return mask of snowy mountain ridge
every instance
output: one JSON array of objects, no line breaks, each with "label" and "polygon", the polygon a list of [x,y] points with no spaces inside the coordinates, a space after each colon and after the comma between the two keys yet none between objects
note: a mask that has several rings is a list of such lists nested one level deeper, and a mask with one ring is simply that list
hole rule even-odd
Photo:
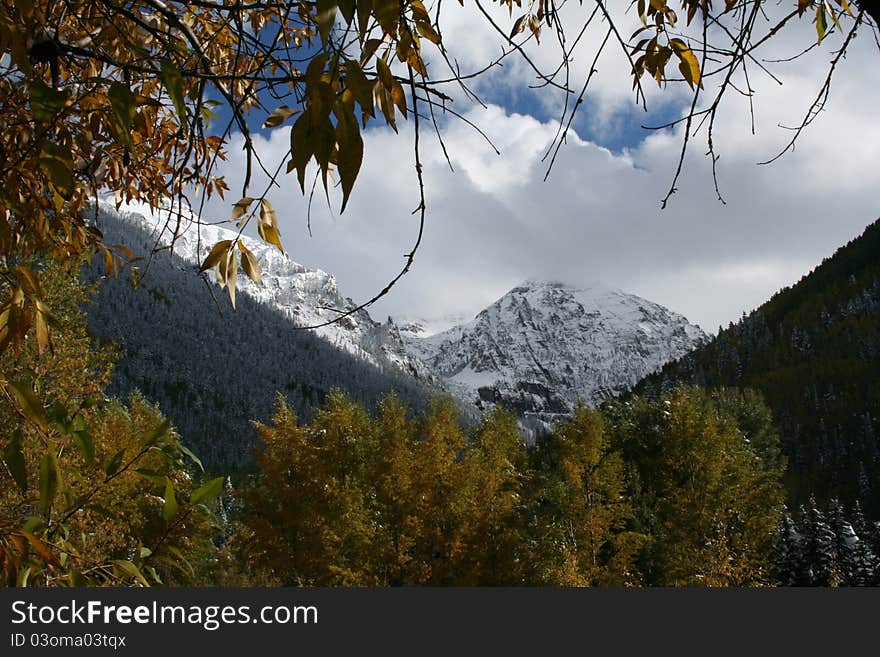
[{"label": "snowy mountain ridge", "polygon": [[592,406],[628,389],[645,376],[707,341],[705,333],[680,315],[645,299],[597,284],[582,288],[555,281],[527,281],[509,291],[470,321],[426,338],[401,330],[401,337],[409,349],[449,383],[456,393],[483,408],[498,403],[545,423],[570,413],[579,399]]},{"label": "snowy mountain ridge", "polygon": [[[171,247],[176,255],[197,266],[206,258],[212,246],[222,240],[240,239],[259,261],[263,285],[257,285],[241,272],[238,277],[237,290],[278,310],[298,326],[316,326],[340,317],[339,311],[347,311],[356,306],[352,300],[341,295],[334,276],[320,269],[310,269],[294,261],[275,247],[232,230],[199,220],[195,213],[152,209],[146,204],[130,203],[122,205],[117,211],[115,204],[108,201],[99,201],[99,220],[118,219],[148,230],[159,246]],[[405,348],[395,332],[374,321],[365,310],[360,310],[331,324],[312,329],[315,334],[338,348],[380,368],[389,365],[400,369],[418,378],[431,378],[431,372]],[[213,270],[206,273],[214,281]]]},{"label": "snowy mountain ridge", "polygon": [[394,325],[403,338],[425,338],[448,330],[456,326],[467,322],[472,316],[465,313],[450,313],[437,317],[392,316],[388,318],[388,323]]}]

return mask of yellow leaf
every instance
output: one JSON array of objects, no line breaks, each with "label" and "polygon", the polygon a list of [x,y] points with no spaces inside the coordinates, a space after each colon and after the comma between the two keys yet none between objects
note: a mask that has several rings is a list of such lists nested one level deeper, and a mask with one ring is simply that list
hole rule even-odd
[{"label": "yellow leaf", "polygon": [[38,356],[42,354],[49,348],[49,342],[48,327],[46,319],[43,313],[38,311],[35,315],[35,330]]},{"label": "yellow leaf", "polygon": [[41,297],[43,294],[37,278],[31,269],[25,266],[19,265],[12,268],[19,276],[19,278],[26,282],[33,292]]},{"label": "yellow leaf", "polygon": [[228,292],[233,310],[236,308],[236,286],[237,280],[238,262],[233,249],[230,249],[227,256],[226,279]]},{"label": "yellow leaf", "polygon": [[265,199],[261,199],[260,220],[263,222],[271,225],[277,227],[277,217],[274,208],[268,200],[264,198]]},{"label": "yellow leaf", "polygon": [[407,109],[405,92],[401,84],[395,80],[390,91],[391,98],[405,119],[407,116]]},{"label": "yellow leaf", "polygon": [[397,130],[393,103],[389,92],[377,81],[374,90],[374,104],[378,104],[388,124],[396,133]]},{"label": "yellow leaf", "polygon": [[[378,48],[383,42],[379,39],[368,39],[364,44],[362,49],[360,63],[363,67],[375,53]],[[359,3],[359,7],[366,5],[366,6],[370,6],[366,3],[363,4]]]},{"label": "yellow leaf", "polygon": [[261,199],[261,205],[260,218],[258,224],[258,232],[261,238],[268,243],[276,246],[283,254],[284,250],[280,238],[275,211],[270,202],[265,199]]},{"label": "yellow leaf", "polygon": [[440,45],[442,39],[429,23],[425,22],[418,22],[416,25],[418,32],[424,37],[436,45]]},{"label": "yellow leaf", "polygon": [[293,116],[301,112],[301,110],[297,108],[291,108],[285,105],[278,108],[271,113],[264,122],[262,126],[264,128],[274,128],[283,123],[292,116]]},{"label": "yellow leaf", "polygon": [[216,266],[219,262],[220,263],[224,255],[229,251],[232,241],[230,240],[222,240],[216,243],[205,260],[198,271],[202,272]]},{"label": "yellow leaf", "polygon": [[251,251],[244,246],[243,242],[239,239],[238,244],[241,254],[241,267],[249,278],[257,285],[262,285],[263,283],[261,276],[260,267],[257,259]]},{"label": "yellow leaf", "polygon": [[536,16],[533,15],[529,17],[528,25],[530,30],[535,37],[538,44],[540,41],[541,28],[540,23]]},{"label": "yellow leaf", "polygon": [[828,30],[826,13],[824,4],[819,4],[816,14],[815,23],[818,37],[817,42],[820,45]]},{"label": "yellow leaf", "polygon": [[407,59],[408,65],[412,67],[417,73],[423,77],[427,77],[428,74],[426,66],[420,55],[415,50],[411,50]]},{"label": "yellow leaf", "polygon": [[18,534],[24,537],[41,560],[48,564],[59,568],[61,565],[56,556],[51,551],[48,544],[43,541],[30,532],[23,530],[18,530]]},{"label": "yellow leaf", "polygon": [[414,20],[418,22],[430,22],[430,17],[424,4],[419,0],[412,0],[410,6]]},{"label": "yellow leaf", "polygon": [[701,77],[699,63],[693,51],[680,39],[671,39],[670,44],[673,48],[680,61],[679,69],[685,79],[692,88],[701,87]]},{"label": "yellow leaf", "polygon": [[268,243],[276,246],[283,254],[284,250],[281,242],[279,230],[276,227],[259,222],[258,225],[258,233],[263,240]]},{"label": "yellow leaf", "polygon": [[214,268],[216,280],[222,290],[225,287],[226,283],[228,264],[228,251],[222,254],[221,257]]},{"label": "yellow leaf", "polygon": [[385,89],[391,90],[395,82],[393,76],[387,63],[380,58],[376,60],[376,62],[378,77]]},{"label": "yellow leaf", "polygon": [[234,222],[246,213],[254,199],[250,197],[244,197],[234,204],[232,213],[230,218],[230,222]]}]

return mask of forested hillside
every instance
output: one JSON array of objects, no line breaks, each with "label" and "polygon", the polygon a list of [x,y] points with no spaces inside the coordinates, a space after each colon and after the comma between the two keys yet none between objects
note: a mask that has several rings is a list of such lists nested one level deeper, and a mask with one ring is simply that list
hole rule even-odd
[{"label": "forested hillside", "polygon": [[858,499],[869,517],[880,519],[880,443],[880,259],[880,222],[875,222],[859,237],[842,248],[790,288],[783,289],[762,306],[718,334],[709,344],[670,364],[638,385],[635,392],[653,394],[682,382],[706,386],[738,386],[759,389],[764,395],[781,433],[783,450],[790,460],[787,480],[790,502],[800,505],[814,494],[822,505],[835,496],[851,507]]},{"label": "forested hillside", "polygon": [[[429,388],[391,365],[379,368],[305,331],[297,330],[291,320],[269,306],[241,294],[234,313],[223,293],[210,282],[211,291],[194,272],[197,266],[165,251],[153,256],[148,272],[136,287],[128,277],[104,277],[93,302],[87,306],[89,331],[101,341],[119,344],[121,355],[108,391],[123,397],[136,388],[161,407],[207,465],[227,470],[251,463],[255,434],[251,421],[269,418],[277,392],[284,395],[290,408],[303,418],[310,418],[332,387],[338,387],[370,408],[391,389],[415,409],[423,408]],[[144,255],[154,246],[155,238],[131,223],[108,221],[101,224],[107,241],[125,246],[136,255]],[[104,276],[103,265],[96,263],[87,271],[92,279]]]}]

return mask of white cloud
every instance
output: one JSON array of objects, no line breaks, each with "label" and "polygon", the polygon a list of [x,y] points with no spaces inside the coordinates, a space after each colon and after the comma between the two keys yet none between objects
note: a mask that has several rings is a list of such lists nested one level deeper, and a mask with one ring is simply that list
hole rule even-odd
[{"label": "white cloud", "polygon": [[[880,187],[880,138],[872,112],[880,100],[871,66],[863,64],[877,56],[867,33],[839,72],[828,108],[802,136],[796,150],[768,167],[755,164],[781,150],[791,133],[777,126],[799,121],[818,90],[830,54],[819,50],[799,64],[786,65],[784,86],[754,72],[757,136],[750,135],[747,101],[732,93],[719,115],[715,137],[724,206],[715,199],[703,133],[692,143],[682,178],[667,210],[658,206],[670,183],[681,144],[681,129],[654,133],[637,147],[618,156],[573,134],[562,149],[549,182],[542,182],[546,164],[541,161],[557,126],[496,106],[467,109],[466,116],[479,125],[502,152],[498,156],[475,131],[455,119],[443,123],[443,136],[455,171],[452,175],[429,125],[423,125],[422,146],[428,205],[424,242],[412,270],[372,313],[379,319],[388,313],[428,316],[477,311],[526,277],[555,277],[577,283],[599,280],[665,304],[711,331],[764,301],[781,286],[790,284],[878,216],[877,191]],[[366,159],[347,212],[339,217],[328,211],[321,191],[314,196],[311,239],[306,229],[306,204],[292,175],[271,196],[281,218],[283,239],[293,259],[336,273],[342,291],[359,301],[373,295],[399,270],[417,232],[417,218],[410,213],[418,203],[409,121],[397,136],[387,128],[370,128],[366,134]],[[633,116],[621,103],[632,103],[625,71],[615,70],[594,89],[601,112],[593,127]],[[472,67],[497,51],[497,39],[472,29],[458,60]],[[289,147],[287,131],[279,129],[257,143],[268,161],[277,161]],[[531,76],[521,63],[512,64],[480,84],[525,84]],[[240,149],[232,145],[226,174],[232,183],[242,168]],[[796,52],[800,33],[775,47],[781,55]],[[446,38],[473,25],[462,19],[445,27]]]}]

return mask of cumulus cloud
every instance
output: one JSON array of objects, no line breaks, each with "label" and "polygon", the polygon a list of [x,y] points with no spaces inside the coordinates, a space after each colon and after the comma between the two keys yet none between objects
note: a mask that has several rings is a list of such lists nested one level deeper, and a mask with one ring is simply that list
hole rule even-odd
[{"label": "cumulus cloud", "polygon": [[[765,76],[753,79],[756,135],[751,135],[748,100],[733,94],[718,116],[715,139],[724,205],[716,199],[703,135],[696,136],[670,207],[661,211],[658,204],[670,183],[682,142],[681,127],[651,134],[635,147],[616,154],[600,146],[602,125],[632,114],[627,71],[614,70],[592,91],[603,116],[568,138],[546,183],[544,157],[558,124],[531,116],[512,99],[505,106],[471,107],[464,114],[484,131],[501,155],[464,122],[444,119],[440,126],[454,173],[430,128],[423,124],[422,149],[428,208],[423,244],[412,270],[371,313],[380,320],[387,314],[433,317],[459,312],[474,313],[527,277],[557,278],[577,284],[600,281],[666,305],[711,331],[761,303],[780,287],[791,284],[878,216],[880,138],[872,111],[880,97],[869,62],[878,56],[866,34],[837,76],[829,106],[799,139],[797,149],[768,167],[755,164],[782,149],[792,134],[778,124],[797,124],[817,92],[829,57],[827,50],[813,52],[800,62],[783,65],[784,86]],[[342,291],[357,301],[373,296],[399,269],[416,236],[418,196],[413,161],[411,121],[396,135],[389,128],[372,127],[365,133],[365,162],[348,209],[342,217],[329,210],[319,184],[311,208],[311,237],[307,228],[307,204],[293,176],[280,179],[282,187],[269,193],[282,223],[282,237],[293,259],[335,273]],[[443,30],[450,42],[455,30],[471,29],[457,60],[471,67],[495,55],[497,41],[455,18]],[[514,61],[483,81],[480,85],[524,85],[534,76],[521,61]],[[266,161],[278,161],[289,147],[288,134],[280,128],[257,144]],[[239,149],[232,146],[225,172],[231,183],[240,179],[243,164]],[[781,56],[796,53],[802,34],[796,32],[773,47]],[[212,203],[212,213],[226,213],[221,203]],[[338,209],[339,197],[331,193],[331,204]]]}]

